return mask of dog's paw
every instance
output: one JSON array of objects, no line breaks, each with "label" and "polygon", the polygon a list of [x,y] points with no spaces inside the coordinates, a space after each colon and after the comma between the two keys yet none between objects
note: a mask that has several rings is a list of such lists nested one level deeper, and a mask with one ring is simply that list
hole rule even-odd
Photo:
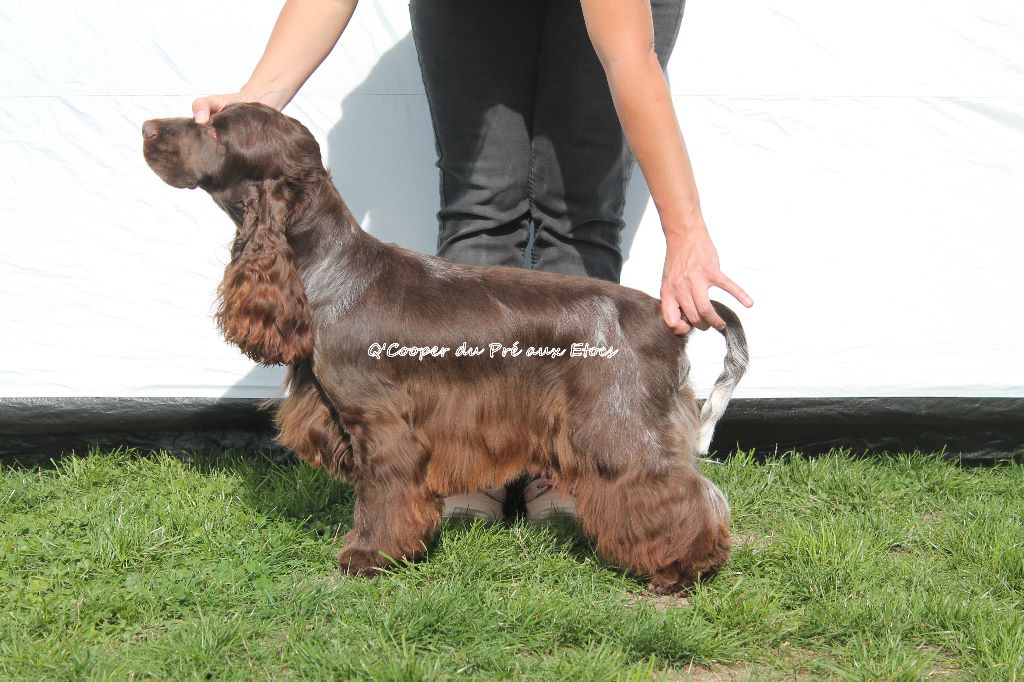
[{"label": "dog's paw", "polygon": [[386,567],[392,565],[393,561],[380,551],[350,546],[346,546],[339,551],[338,556],[339,567],[341,571],[350,575],[356,575],[364,577],[372,577],[381,575]]},{"label": "dog's paw", "polygon": [[682,577],[678,573],[672,574],[665,572],[655,576],[648,582],[647,589],[651,592],[658,595],[674,595],[687,592],[689,588],[693,586],[695,581],[688,577]]},{"label": "dog's paw", "polygon": [[674,562],[668,566],[657,571],[651,578],[647,586],[650,591],[662,595],[677,594],[689,590],[699,581],[707,580],[714,576],[727,561],[730,553],[728,535],[724,535],[724,542],[721,537],[713,545],[710,551],[704,552],[695,557],[691,556]]}]

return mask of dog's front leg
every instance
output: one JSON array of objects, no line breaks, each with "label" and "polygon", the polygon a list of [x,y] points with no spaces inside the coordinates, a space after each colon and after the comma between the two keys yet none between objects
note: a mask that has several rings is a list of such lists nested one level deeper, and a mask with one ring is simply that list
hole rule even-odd
[{"label": "dog's front leg", "polygon": [[373,438],[362,437],[352,444],[358,448],[355,482],[356,499],[353,529],[345,536],[346,545],[338,554],[339,567],[349,574],[372,575],[399,560],[414,560],[423,556],[436,535],[441,519],[442,498],[427,487],[425,477],[426,454],[416,442],[407,424],[399,420],[384,427],[378,424],[362,432],[373,431]]}]

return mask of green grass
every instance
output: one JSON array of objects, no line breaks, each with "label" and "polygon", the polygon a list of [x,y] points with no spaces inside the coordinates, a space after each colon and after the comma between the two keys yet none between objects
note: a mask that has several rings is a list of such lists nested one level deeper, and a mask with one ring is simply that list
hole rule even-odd
[{"label": "green grass", "polygon": [[303,466],[254,457],[194,457],[95,452],[45,469],[0,469],[0,679],[350,679],[522,678],[547,680],[832,678],[869,680],[938,678],[1024,680],[1024,465],[966,469],[933,456],[777,458],[759,464],[744,454],[705,468],[729,496],[734,510],[734,556],[724,572],[683,599],[650,597],[639,582],[602,563],[584,538],[565,528],[533,529],[521,523],[447,527],[427,560],[373,580],[341,577],[334,563],[340,537],[351,523],[352,491]]}]

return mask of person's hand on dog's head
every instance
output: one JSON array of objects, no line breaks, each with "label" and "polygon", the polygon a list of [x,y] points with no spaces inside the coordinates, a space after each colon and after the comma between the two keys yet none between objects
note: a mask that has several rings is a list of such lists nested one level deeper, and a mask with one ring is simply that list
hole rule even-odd
[{"label": "person's hand on dog's head", "polygon": [[231,104],[242,102],[255,101],[241,92],[227,94],[209,95],[195,99],[192,104],[193,117],[197,124],[205,124],[209,122],[211,116]]},{"label": "person's hand on dog's head", "polygon": [[253,91],[247,86],[235,93],[208,95],[195,99],[192,104],[193,118],[197,124],[207,124],[212,116],[232,104],[246,102],[254,102],[264,104],[277,110],[281,111],[290,99],[282,90],[266,90],[260,89]]}]

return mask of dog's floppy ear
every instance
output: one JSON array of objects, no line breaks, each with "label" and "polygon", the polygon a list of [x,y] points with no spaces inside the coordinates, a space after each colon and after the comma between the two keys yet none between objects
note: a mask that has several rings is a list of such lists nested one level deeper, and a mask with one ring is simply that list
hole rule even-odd
[{"label": "dog's floppy ear", "polygon": [[303,285],[295,266],[293,252],[287,241],[285,232],[290,216],[292,203],[287,187],[282,181],[268,180],[254,183],[248,188],[244,203],[244,217],[232,248],[231,259],[219,289],[219,307],[216,317],[218,324],[226,339],[235,344],[249,357],[262,364],[291,364],[311,356],[313,349],[311,313]]}]

